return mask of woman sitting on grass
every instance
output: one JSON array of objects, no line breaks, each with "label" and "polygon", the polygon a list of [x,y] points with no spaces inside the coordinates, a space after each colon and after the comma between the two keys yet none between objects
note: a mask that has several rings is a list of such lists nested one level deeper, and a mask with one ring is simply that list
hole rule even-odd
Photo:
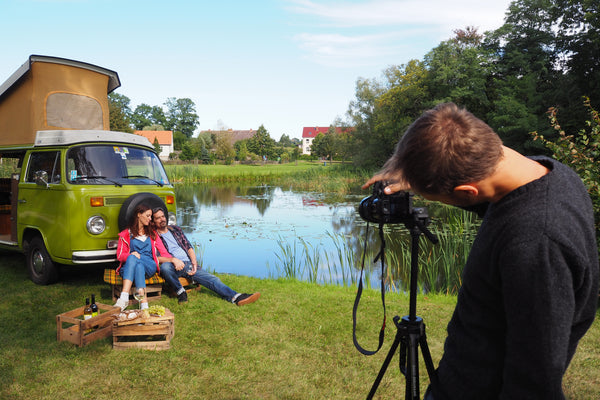
[{"label": "woman sitting on grass", "polygon": [[161,240],[157,240],[157,235],[150,223],[152,219],[152,210],[146,204],[141,204],[136,207],[128,227],[120,233],[117,250],[117,258],[121,265],[116,270],[123,278],[122,292],[115,305],[124,310],[129,304],[129,292],[133,284],[144,295],[139,308],[144,309],[148,307],[145,291],[146,284],[145,279],[159,272],[159,262],[169,261],[171,257]]}]

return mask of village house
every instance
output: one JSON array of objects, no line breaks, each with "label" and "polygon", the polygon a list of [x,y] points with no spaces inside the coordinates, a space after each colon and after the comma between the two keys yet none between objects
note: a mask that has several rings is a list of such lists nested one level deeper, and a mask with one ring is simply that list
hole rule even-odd
[{"label": "village house", "polygon": [[[310,149],[313,141],[319,133],[327,134],[330,127],[303,127],[301,148],[302,154],[310,155],[311,153]],[[336,127],[335,130],[336,133],[342,133],[342,127]]]},{"label": "village house", "polygon": [[146,137],[153,146],[156,140],[158,140],[158,144],[160,145],[161,149],[160,153],[158,154],[160,159],[164,161],[169,159],[169,155],[174,152],[173,131],[145,131],[135,130],[134,134]]}]

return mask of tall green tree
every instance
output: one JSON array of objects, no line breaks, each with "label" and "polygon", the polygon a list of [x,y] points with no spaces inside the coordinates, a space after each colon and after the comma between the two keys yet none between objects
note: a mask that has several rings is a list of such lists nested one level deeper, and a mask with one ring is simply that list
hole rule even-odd
[{"label": "tall green tree", "polygon": [[130,99],[126,96],[112,91],[108,96],[110,130],[130,133],[134,130],[131,129],[131,116]]},{"label": "tall green tree", "polygon": [[179,132],[184,135],[188,139],[192,137],[194,132],[199,125],[199,118],[196,111],[194,102],[188,98],[168,98],[164,105],[167,107],[166,118],[166,126],[168,130],[172,130],[174,132]]},{"label": "tall green tree", "polygon": [[377,104],[378,98],[387,90],[381,83],[374,79],[359,78],[356,82],[355,93],[355,98],[350,102],[347,115],[351,123],[354,127],[355,147],[353,151],[353,161],[356,165],[367,168],[375,168],[382,165],[382,160],[391,154],[390,150],[382,147],[376,135],[377,115]]},{"label": "tall green tree", "polygon": [[336,134],[334,126],[330,126],[328,130],[327,134],[319,133],[314,139],[311,145],[310,149],[311,153],[318,157],[328,158],[331,162],[336,154],[336,145],[335,138]]},{"label": "tall green tree", "polygon": [[428,71],[426,86],[432,98],[431,106],[443,102],[454,102],[466,108],[479,117],[484,118],[490,109],[490,101],[488,97],[487,84],[490,73],[490,64],[491,58],[489,52],[482,45],[484,36],[478,33],[476,28],[468,27],[464,29],[454,30],[455,37],[441,43],[426,55],[424,61]]},{"label": "tall green tree", "polygon": [[554,19],[558,25],[557,34],[557,46],[561,57],[559,66],[564,73],[564,80],[559,89],[563,100],[562,104],[558,104],[561,109],[561,124],[566,130],[575,132],[584,128],[583,121],[586,121],[587,109],[582,106],[581,99],[586,96],[594,106],[600,104],[600,2],[596,0],[553,0],[554,5],[553,10]]},{"label": "tall green tree", "polygon": [[262,124],[257,130],[253,136],[253,137],[249,139],[247,143],[248,151],[257,155],[261,157],[265,156],[269,159],[273,159],[275,156],[275,140],[270,137],[269,133]]},{"label": "tall green tree", "polygon": [[405,65],[393,66],[384,71],[386,81],[382,82],[362,79],[357,82],[357,87],[355,98],[350,104],[348,115],[354,126],[353,134],[354,138],[353,142],[355,147],[353,161],[357,165],[368,168],[380,167],[392,153],[396,143],[410,123],[430,104],[430,96],[426,84],[427,71],[423,62],[412,60]]},{"label": "tall green tree", "polygon": [[539,146],[533,146],[529,131],[550,131],[544,116],[545,111],[557,102],[554,86],[560,75],[555,69],[557,57],[551,0],[514,0],[510,5],[503,26],[497,30],[488,34],[485,41],[486,46],[494,57],[494,68],[491,78],[491,86],[489,94],[492,101],[492,106],[486,120],[501,137],[506,145],[522,152],[529,152]]},{"label": "tall green tree", "polygon": [[159,106],[151,106],[147,104],[143,103],[136,107],[132,114],[131,119],[133,125],[136,130],[142,130],[148,126],[157,125],[165,126],[167,122],[163,109]]}]

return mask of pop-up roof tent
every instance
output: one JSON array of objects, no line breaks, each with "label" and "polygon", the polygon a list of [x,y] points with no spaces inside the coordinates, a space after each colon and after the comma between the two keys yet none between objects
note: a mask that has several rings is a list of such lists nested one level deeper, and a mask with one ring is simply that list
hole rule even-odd
[{"label": "pop-up roof tent", "polygon": [[33,144],[38,130],[70,129],[85,130],[109,130],[108,94],[121,85],[116,72],[90,64],[61,58],[36,55],[31,55],[26,63],[24,64],[0,86],[0,146],[13,146]]}]

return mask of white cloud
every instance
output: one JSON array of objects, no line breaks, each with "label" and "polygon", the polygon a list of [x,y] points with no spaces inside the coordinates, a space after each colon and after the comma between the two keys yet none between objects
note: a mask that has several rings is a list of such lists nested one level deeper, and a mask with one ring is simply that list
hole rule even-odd
[{"label": "white cloud", "polygon": [[502,24],[505,12],[511,0],[484,1],[476,0],[456,0],[452,1],[442,0],[369,0],[361,2],[335,1],[320,3],[310,0],[290,0],[288,8],[292,12],[320,18],[322,26],[351,27],[381,27],[382,25],[423,24],[434,26],[455,28],[470,25],[479,27],[481,31],[498,28]]},{"label": "white cloud", "polygon": [[368,0],[355,2],[334,0],[323,2],[312,0],[290,0],[286,9],[298,16],[308,17],[310,24],[301,26],[309,26],[310,32],[303,32],[294,36],[300,48],[306,52],[306,58],[318,63],[330,66],[353,66],[374,65],[390,58],[398,59],[416,57],[414,48],[426,42],[430,43],[432,48],[438,43],[453,37],[453,30],[473,26],[481,33],[501,27],[510,0],[487,2],[468,0],[445,1],[441,0]]},{"label": "white cloud", "polygon": [[359,35],[346,35],[338,33],[303,33],[296,35],[294,39],[299,43],[300,48],[306,51],[309,55],[307,57],[320,64],[337,67],[378,64],[378,60],[382,57],[392,56],[401,52],[405,47],[402,43],[402,38],[406,36],[406,32],[388,32],[390,33]]}]

